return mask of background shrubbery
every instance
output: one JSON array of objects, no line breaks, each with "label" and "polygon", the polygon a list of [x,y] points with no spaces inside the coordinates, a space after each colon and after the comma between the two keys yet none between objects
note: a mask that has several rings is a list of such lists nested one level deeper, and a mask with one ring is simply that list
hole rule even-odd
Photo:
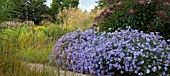
[{"label": "background shrubbery", "polygon": [[169,27],[170,23],[170,5],[168,0],[138,0],[130,1],[126,0],[126,1],[121,0],[123,1],[118,1],[113,3],[104,11],[100,14],[100,16],[95,18],[96,21],[99,21],[100,29],[101,31],[105,31],[109,32],[110,31],[114,31],[118,29],[119,28],[123,29],[127,26],[131,26],[132,28],[140,30],[146,32],[160,32],[160,36],[161,34],[165,39],[169,38],[170,26]]}]

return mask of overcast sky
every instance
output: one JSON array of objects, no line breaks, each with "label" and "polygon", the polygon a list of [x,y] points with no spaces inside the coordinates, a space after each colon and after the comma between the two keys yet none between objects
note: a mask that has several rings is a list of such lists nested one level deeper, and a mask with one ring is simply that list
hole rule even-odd
[{"label": "overcast sky", "polygon": [[[79,0],[80,5],[79,3],[78,8],[79,8],[83,11],[88,10],[86,11],[90,12],[92,8],[93,10],[97,4],[97,3],[95,2],[99,0]],[[51,0],[47,0],[47,6],[50,6],[50,3],[53,1]]]}]

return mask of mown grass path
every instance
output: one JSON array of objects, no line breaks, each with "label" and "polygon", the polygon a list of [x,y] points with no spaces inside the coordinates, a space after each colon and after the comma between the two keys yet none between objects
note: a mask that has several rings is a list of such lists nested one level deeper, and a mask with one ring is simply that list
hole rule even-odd
[{"label": "mown grass path", "polygon": [[86,74],[75,73],[70,71],[58,70],[58,68],[47,65],[35,63],[28,63],[24,62],[23,65],[24,65],[28,68],[34,71],[45,72],[50,72],[54,74],[54,76],[90,76]]}]

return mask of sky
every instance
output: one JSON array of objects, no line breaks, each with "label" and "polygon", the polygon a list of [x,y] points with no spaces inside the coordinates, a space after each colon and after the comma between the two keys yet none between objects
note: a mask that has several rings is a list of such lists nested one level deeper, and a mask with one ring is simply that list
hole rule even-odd
[{"label": "sky", "polygon": [[[93,10],[97,4],[97,3],[95,2],[99,0],[79,0],[79,3],[78,8],[79,8],[83,11],[87,10],[85,11],[90,12],[92,8]],[[50,6],[50,3],[53,1],[51,0],[47,0],[47,6]]]},{"label": "sky", "polygon": [[52,0],[47,0],[47,6],[50,6],[50,3],[52,3]]}]

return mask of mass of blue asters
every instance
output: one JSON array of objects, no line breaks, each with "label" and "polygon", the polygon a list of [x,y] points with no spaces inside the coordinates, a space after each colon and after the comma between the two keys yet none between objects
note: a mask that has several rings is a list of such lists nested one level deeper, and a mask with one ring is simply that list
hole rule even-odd
[{"label": "mass of blue asters", "polygon": [[168,68],[170,65],[170,46],[165,39],[163,41],[163,37],[158,35],[160,33],[158,32],[150,32],[150,34],[147,34],[142,31],[134,30],[129,27],[128,26],[127,30],[121,30],[113,32],[105,33],[107,32],[97,32],[91,29],[89,29],[83,32],[80,29],[70,33],[68,33],[60,38],[56,43],[53,51],[50,56],[50,58],[51,62],[55,62],[56,65],[61,67],[61,69],[72,71],[85,74],[92,74],[98,76],[113,76],[117,71],[121,74],[128,73],[132,73],[141,76],[145,75],[145,76],[153,74],[153,75],[160,76],[166,76],[168,73]]}]

